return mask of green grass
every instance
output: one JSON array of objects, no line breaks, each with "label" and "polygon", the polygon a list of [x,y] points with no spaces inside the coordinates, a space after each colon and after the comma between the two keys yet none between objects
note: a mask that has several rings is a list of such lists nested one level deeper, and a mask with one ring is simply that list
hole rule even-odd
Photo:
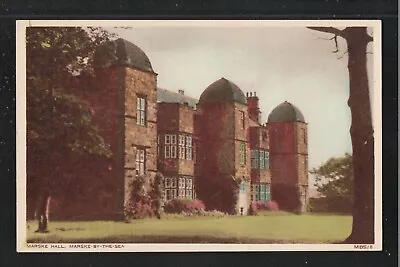
[{"label": "green grass", "polygon": [[351,230],[352,217],[347,215],[337,215],[311,214],[297,215],[279,212],[271,213],[264,213],[259,216],[228,216],[220,218],[201,217],[191,218],[173,218],[159,220],[155,219],[135,220],[129,223],[110,221],[93,221],[77,222],[55,221],[49,224],[49,234],[34,233],[37,223],[32,221],[28,222],[28,242],[91,242],[166,243],[284,243],[334,243],[342,241],[350,234]]}]

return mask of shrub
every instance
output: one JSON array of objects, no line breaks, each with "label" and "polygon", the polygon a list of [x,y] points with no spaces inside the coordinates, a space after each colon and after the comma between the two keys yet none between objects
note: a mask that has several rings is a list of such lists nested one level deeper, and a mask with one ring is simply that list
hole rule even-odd
[{"label": "shrub", "polygon": [[273,201],[268,201],[266,202],[254,202],[256,203],[255,207],[256,205],[257,210],[274,211],[279,211],[279,206],[277,202]]},{"label": "shrub", "polygon": [[205,210],[205,206],[203,202],[199,200],[183,199],[173,199],[167,202],[166,202],[164,207],[164,211],[168,213],[198,213]]},{"label": "shrub", "polygon": [[126,219],[141,219],[154,216],[154,205],[152,205],[153,200],[150,196],[146,194],[145,186],[145,182],[146,178],[143,176],[139,176],[132,180],[129,186],[129,198],[125,204],[124,211]]},{"label": "shrub", "polygon": [[138,202],[134,203],[129,203],[125,208],[125,214],[126,214],[128,218],[135,219],[142,219],[147,218],[155,216],[154,215],[153,207],[148,203]]},{"label": "shrub", "polygon": [[216,218],[227,216],[228,214],[221,211],[216,210],[208,211],[202,210],[200,211],[199,211],[198,215],[206,217],[218,217]]},{"label": "shrub", "polygon": [[254,215],[252,216],[257,215],[258,215],[258,206],[256,202],[252,202],[249,209],[249,215]]}]

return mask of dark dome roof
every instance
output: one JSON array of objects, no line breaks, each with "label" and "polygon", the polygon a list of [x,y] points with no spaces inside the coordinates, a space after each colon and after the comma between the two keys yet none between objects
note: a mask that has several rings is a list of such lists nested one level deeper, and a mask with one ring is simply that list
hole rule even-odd
[{"label": "dark dome roof", "polygon": [[305,122],[304,116],[303,115],[299,109],[292,104],[286,101],[285,101],[272,110],[268,117],[268,123],[279,122]]},{"label": "dark dome roof", "polygon": [[128,66],[149,72],[154,72],[150,61],[146,54],[137,46],[132,43],[121,38],[109,42],[103,45],[96,49],[94,57],[94,61],[95,65],[102,66],[110,65],[115,64]]},{"label": "dark dome roof", "polygon": [[237,102],[246,105],[247,103],[245,95],[242,91],[237,85],[230,81],[224,78],[221,78],[210,85],[205,89],[200,97],[199,101],[199,105],[208,103],[221,102]]}]

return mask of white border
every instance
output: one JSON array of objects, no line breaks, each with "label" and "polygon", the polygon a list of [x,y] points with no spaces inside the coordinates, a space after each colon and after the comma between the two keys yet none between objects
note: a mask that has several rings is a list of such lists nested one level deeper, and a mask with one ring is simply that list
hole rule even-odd
[{"label": "white border", "polygon": [[[209,20],[205,21],[185,20],[113,20],[109,21],[99,20],[19,20],[16,24],[16,113],[16,132],[17,156],[16,160],[17,174],[17,197],[16,201],[17,217],[17,252],[87,252],[91,251],[98,252],[165,252],[188,251],[196,252],[207,251],[358,251],[362,250],[377,251],[382,251],[382,146],[381,93],[382,89],[381,34],[381,21],[377,20],[258,20],[225,20],[221,21]],[[78,243],[74,245],[84,245],[86,248],[71,248],[69,244],[49,244],[41,243],[36,245],[48,246],[39,248],[28,247],[26,241],[26,145],[26,53],[25,28],[31,26],[41,27],[58,26],[78,26],[101,26],[105,27],[116,26],[155,27],[290,27],[323,26],[345,27],[354,26],[364,26],[373,28],[374,63],[373,76],[373,123],[375,138],[375,244],[357,248],[352,244],[124,244],[90,244]],[[55,245],[59,247],[51,247]]]}]

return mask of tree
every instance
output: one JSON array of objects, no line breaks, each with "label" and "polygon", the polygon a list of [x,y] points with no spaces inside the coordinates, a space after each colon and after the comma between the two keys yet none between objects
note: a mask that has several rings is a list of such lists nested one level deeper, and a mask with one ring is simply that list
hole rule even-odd
[{"label": "tree", "polygon": [[332,39],[336,42],[338,37],[342,38],[347,42],[348,56],[348,66],[350,86],[348,104],[351,111],[351,126],[350,131],[353,150],[354,184],[353,223],[351,235],[346,239],[345,243],[374,243],[374,139],[372,123],[368,81],[367,68],[367,44],[374,40],[367,32],[367,27],[348,27],[342,30],[331,27],[307,27],[310,29],[322,32],[329,33],[334,35]]},{"label": "tree", "polygon": [[38,232],[47,232],[47,211],[51,195],[62,189],[62,184],[65,170],[86,157],[111,157],[110,147],[100,134],[98,128],[93,124],[90,108],[74,94],[74,75],[81,72],[92,73],[93,52],[98,45],[107,41],[112,35],[100,28],[60,27],[28,27],[26,31],[26,67],[27,77],[26,84],[27,106],[27,190],[28,195],[33,195],[38,199],[36,209],[39,220]]},{"label": "tree", "polygon": [[309,172],[315,175],[317,190],[325,197],[321,199],[326,206],[326,211],[341,212],[347,212],[349,206],[353,205],[353,167],[352,156],[346,153],[343,157],[333,158],[330,159],[320,167],[314,168]]}]

